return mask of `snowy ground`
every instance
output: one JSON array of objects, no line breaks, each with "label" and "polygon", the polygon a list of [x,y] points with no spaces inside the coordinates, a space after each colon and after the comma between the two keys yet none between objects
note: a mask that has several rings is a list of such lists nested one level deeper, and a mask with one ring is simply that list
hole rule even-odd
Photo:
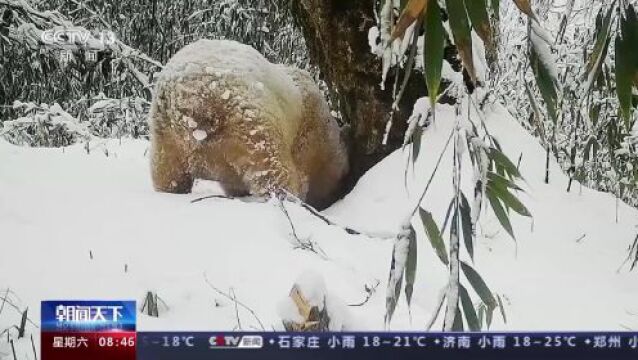
[{"label": "snowy ground", "polygon": [[[155,291],[168,306],[157,320],[138,313],[138,330],[203,330],[260,329],[259,321],[268,329],[282,329],[280,316],[286,313],[285,299],[297,277],[306,272],[322,275],[329,293],[347,304],[361,303],[366,297],[365,286],[379,288],[364,306],[346,307],[334,315],[350,329],[379,330],[384,329],[385,292],[393,241],[386,237],[396,231],[409,203],[403,180],[405,157],[398,151],[369,172],[349,196],[325,212],[340,223],[381,236],[353,236],[319,221],[295,205],[287,205],[300,237],[313,242],[326,256],[297,248],[286,219],[276,204],[219,199],[190,202],[215,191],[211,184],[201,184],[192,195],[158,194],[151,189],[146,141],[92,143],[89,155],[81,145],[63,149],[28,149],[0,143],[0,296],[10,287],[9,298],[22,309],[29,307],[29,316],[37,325],[41,299],[134,299],[141,303],[147,291]],[[511,158],[522,156],[521,167],[529,196],[521,196],[534,216],[533,220],[513,216],[516,243],[501,229],[491,211],[484,214],[479,226],[475,265],[492,289],[506,300],[507,324],[497,315],[492,329],[523,330],[613,330],[638,329],[638,273],[619,269],[638,230],[638,211],[620,203],[617,223],[614,197],[577,186],[566,194],[567,179],[553,163],[550,185],[543,184],[545,151],[499,107],[488,115],[487,125]],[[390,328],[394,330],[422,330],[433,310],[439,290],[446,281],[446,271],[424,237],[419,240],[419,265],[411,319],[402,300]],[[425,133],[416,175],[427,179],[453,124],[451,108],[441,107],[436,124]],[[452,194],[450,153],[423,204],[441,222]],[[240,307],[238,320],[234,303],[214,291],[210,284],[235,296],[254,311],[260,321]],[[0,330],[19,323],[19,314],[7,306],[0,315]],[[9,352],[5,337],[0,338],[0,359]],[[19,353],[29,356],[31,343],[20,342]],[[29,326],[29,330],[38,342],[38,329]],[[411,184],[410,196],[416,196],[419,188]]]}]

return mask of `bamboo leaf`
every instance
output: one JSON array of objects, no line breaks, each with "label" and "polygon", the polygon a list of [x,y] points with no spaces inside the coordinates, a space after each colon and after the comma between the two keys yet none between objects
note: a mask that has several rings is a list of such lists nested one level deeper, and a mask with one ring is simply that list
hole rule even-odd
[{"label": "bamboo leaf", "polygon": [[450,203],[446,212],[446,215],[444,219],[443,226],[441,229],[441,232],[444,233],[447,227],[447,224],[453,207],[455,203],[455,199],[453,198],[450,202]]},{"label": "bamboo leaf", "polygon": [[530,102],[531,107],[534,113],[532,114],[536,128],[542,140],[545,140],[545,130],[542,123],[541,118],[540,106],[538,105],[537,100],[532,94],[532,92],[526,80],[524,83],[527,97]]},{"label": "bamboo leaf", "polygon": [[494,308],[497,306],[497,302],[489,288],[478,272],[465,262],[461,261],[461,267],[466,277],[472,286],[483,302],[487,305],[488,309],[490,308]]},{"label": "bamboo leaf", "polygon": [[620,112],[625,122],[627,129],[631,118],[632,98],[632,70],[631,63],[632,53],[631,45],[622,38],[620,34],[617,36],[615,41],[616,51],[615,62],[616,60],[616,87],[620,108]]},{"label": "bamboo leaf", "polygon": [[633,102],[632,87],[634,82],[638,86],[638,52],[634,51],[634,48],[638,42],[638,17],[633,6],[626,7],[625,15],[621,20],[620,26],[621,30],[616,39],[616,86],[620,107],[621,114],[625,122],[626,129],[630,130]]},{"label": "bamboo leaf", "polygon": [[397,244],[403,240],[400,235],[393,249],[391,264],[389,275],[388,286],[388,291],[386,297],[386,312],[385,319],[386,323],[390,323],[391,320],[396,309],[402,286],[404,274],[405,270],[397,271],[396,267],[397,265],[396,257],[397,255]]},{"label": "bamboo leaf", "polygon": [[495,162],[497,165],[502,166],[509,176],[515,178],[522,178],[522,177],[518,169],[508,157],[501,151],[497,149],[493,148],[489,150],[489,156],[491,160]]},{"label": "bamboo leaf", "polygon": [[557,123],[558,118],[557,109],[557,102],[558,97],[555,80],[550,69],[548,68],[548,64],[544,63],[539,54],[540,49],[536,49],[536,42],[532,42],[532,45],[530,55],[530,61],[534,75],[542,97],[545,102],[550,117],[554,123]]},{"label": "bamboo leaf", "polygon": [[428,93],[433,111],[435,106],[440,87],[442,68],[444,55],[445,39],[445,31],[439,6],[437,1],[432,1],[429,11],[427,11],[425,20],[424,51],[425,76]]},{"label": "bamboo leaf", "polygon": [[[614,8],[615,2],[609,8],[604,18],[601,18],[600,28],[597,33],[594,49],[586,66],[586,72],[590,73],[593,71],[598,72],[600,68],[601,63],[601,59],[604,58],[604,55],[609,44],[609,34],[611,27],[611,21]],[[593,73],[592,77],[596,76]],[[601,11],[602,14],[602,8]]]},{"label": "bamboo leaf", "polygon": [[509,188],[519,191],[523,191],[520,187],[513,182],[504,177],[500,176],[500,175],[493,172],[488,172],[487,176],[488,178],[488,184],[493,183],[500,187]]},{"label": "bamboo leaf", "polygon": [[505,205],[513,210],[522,216],[531,217],[531,214],[527,208],[522,204],[518,198],[508,191],[507,187],[499,186],[499,184],[494,182],[488,182],[488,192],[490,192],[499,198],[503,203]]},{"label": "bamboo leaf", "polygon": [[[628,43],[634,45],[638,43],[638,16],[636,13],[635,7],[631,5],[628,5],[626,11],[626,23],[621,25],[624,39],[626,39]],[[633,57],[632,66],[634,70],[638,70],[638,52],[632,51]]]},{"label": "bamboo leaf", "polygon": [[417,159],[420,152],[422,138],[423,130],[421,126],[417,125],[416,126],[416,127],[412,137],[413,162],[414,161],[415,163]]},{"label": "bamboo leaf", "polygon": [[413,293],[414,285],[416,277],[417,259],[417,248],[416,233],[413,227],[411,225],[410,227],[409,244],[407,260],[406,262],[405,277],[406,282],[405,289],[405,293],[408,306],[410,306]]},{"label": "bamboo leaf", "polygon": [[491,7],[493,12],[497,18],[499,17],[500,7],[500,0],[492,0],[490,1],[490,5]]},{"label": "bamboo leaf", "polygon": [[465,247],[469,254],[471,259],[474,260],[474,247],[473,249],[474,232],[471,215],[471,208],[467,199],[463,193],[461,193],[461,204],[460,209],[461,215],[461,219],[464,241]]},{"label": "bamboo leaf", "polygon": [[449,22],[453,37],[464,65],[473,83],[476,83],[476,73],[473,58],[471,30],[468,18],[464,4],[464,0],[446,0],[446,5],[449,18]]},{"label": "bamboo leaf", "polygon": [[446,247],[438,227],[433,219],[432,214],[426,210],[420,209],[420,215],[422,220],[428,237],[437,255],[444,264],[448,266],[449,262]]},{"label": "bamboo leaf", "polygon": [[465,0],[465,5],[473,27],[486,46],[490,46],[493,42],[492,33],[488,12],[487,11],[488,7],[485,0]]},{"label": "bamboo leaf", "polygon": [[405,6],[401,14],[393,32],[390,39],[390,43],[398,38],[403,38],[405,32],[423,13],[427,12],[428,0],[410,0]]},{"label": "bamboo leaf", "polygon": [[487,195],[490,202],[492,208],[496,216],[500,223],[510,236],[515,240],[515,236],[508,215],[505,211],[500,202],[497,196],[488,188],[487,191]]},{"label": "bamboo leaf", "polygon": [[457,332],[463,332],[464,328],[462,316],[460,309],[457,304],[456,311],[456,313],[454,318],[454,322],[452,327],[452,331]]},{"label": "bamboo leaf", "polygon": [[465,287],[459,284],[460,291],[460,295],[461,303],[469,329],[472,331],[480,331],[481,326],[477,314],[470,297]]},{"label": "bamboo leaf", "polygon": [[488,329],[490,328],[492,323],[494,310],[495,310],[495,307],[486,307],[486,324]]}]

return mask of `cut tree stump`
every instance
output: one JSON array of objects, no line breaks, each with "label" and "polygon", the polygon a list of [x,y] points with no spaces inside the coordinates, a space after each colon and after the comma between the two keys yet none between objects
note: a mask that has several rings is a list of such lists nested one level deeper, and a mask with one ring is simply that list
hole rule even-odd
[{"label": "cut tree stump", "polygon": [[318,332],[329,331],[330,318],[329,318],[325,300],[325,297],[323,300],[323,306],[321,310],[318,305],[312,305],[306,298],[297,285],[294,285],[289,295],[296,306],[299,314],[303,320],[303,321],[299,323],[291,321],[283,321],[286,331],[293,332]]}]

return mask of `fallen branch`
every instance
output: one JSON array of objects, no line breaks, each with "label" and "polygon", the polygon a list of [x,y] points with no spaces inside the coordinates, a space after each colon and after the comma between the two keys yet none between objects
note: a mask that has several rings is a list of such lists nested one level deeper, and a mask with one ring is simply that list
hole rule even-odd
[{"label": "fallen branch", "polygon": [[[372,238],[391,239],[397,236],[394,234],[390,236],[374,234],[356,230],[346,226],[341,225],[329,218],[307,203],[285,190],[283,190],[283,195],[277,197],[282,200],[286,200],[303,208],[312,214],[312,215],[328,225],[338,227],[340,228],[350,235],[364,235]],[[209,199],[227,199],[231,200],[238,199],[245,201],[240,198],[236,198],[231,196],[221,195],[211,195],[191,200],[191,203],[197,203]],[[266,202],[265,197],[262,202]]]}]

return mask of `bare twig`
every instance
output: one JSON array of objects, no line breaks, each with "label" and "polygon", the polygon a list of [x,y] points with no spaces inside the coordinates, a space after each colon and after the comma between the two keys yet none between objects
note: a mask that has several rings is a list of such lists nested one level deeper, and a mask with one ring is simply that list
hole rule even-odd
[{"label": "bare twig", "polygon": [[378,285],[379,287],[380,281],[377,279],[375,284],[371,287],[365,286],[366,293],[366,297],[362,302],[354,304],[350,304],[347,306],[354,307],[359,307],[365,305],[371,298],[376,292]]},{"label": "bare twig", "polygon": [[441,163],[444,155],[447,151],[447,149],[452,139],[456,129],[452,129],[444,147],[440,154],[434,169],[424,189],[415,205],[412,209],[409,216],[406,221],[410,221],[414,216],[420,207],[421,204],[427,193]]},{"label": "bare twig", "polygon": [[298,244],[296,248],[310,251],[320,256],[325,260],[329,259],[327,255],[323,249],[319,245],[312,241],[308,239],[301,239],[297,233],[296,228],[292,219],[283,202],[279,197],[275,196],[276,197],[278,206],[282,211],[286,217],[290,225],[292,230],[292,234]]},{"label": "bare twig", "polygon": [[2,305],[0,305],[0,314],[1,314],[5,306],[10,290],[11,289],[7,288],[5,295],[2,299]]},{"label": "bare twig", "polygon": [[[298,205],[302,207],[308,211],[313,215],[329,225],[339,227],[341,228],[349,234],[354,235],[359,235],[363,234],[362,232],[340,225],[330,219],[321,213],[313,207],[300,199],[295,195],[285,191],[286,196],[286,200]],[[369,235],[371,237],[375,237],[370,235]]]},{"label": "bare twig", "polygon": [[231,196],[221,195],[210,195],[204,197],[198,198],[191,200],[191,203],[195,203],[200,202],[204,200],[216,198],[227,199],[231,200],[236,198]]},{"label": "bare twig", "polygon": [[291,227],[293,236],[294,236],[299,243],[303,242],[299,237],[296,231],[295,225],[294,224],[283,202],[279,198],[275,196],[277,200],[277,204],[284,214],[289,222],[289,223]]},{"label": "bare twig", "polygon": [[235,308],[235,312],[237,321],[237,325],[236,329],[238,330],[242,330],[242,328],[239,313],[237,299],[234,289],[231,287],[229,291],[229,293],[231,293]]},{"label": "bare twig", "polygon": [[206,273],[203,274],[205,282],[209,285],[209,287],[220,295],[230,300],[235,302],[235,303],[243,308],[251,314],[258,323],[261,329],[265,331],[266,330],[263,324],[260,319],[257,315],[254,310],[249,307],[238,300],[237,298],[225,293],[214,286],[209,280]]}]

